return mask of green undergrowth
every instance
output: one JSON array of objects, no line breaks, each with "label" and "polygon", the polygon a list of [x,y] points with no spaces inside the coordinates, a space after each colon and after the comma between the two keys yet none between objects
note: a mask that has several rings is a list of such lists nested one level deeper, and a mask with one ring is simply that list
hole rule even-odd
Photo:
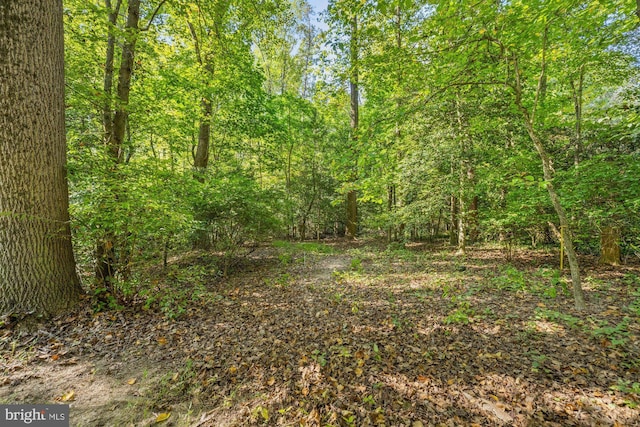
[{"label": "green undergrowth", "polygon": [[553,310],[538,308],[535,314],[535,319],[548,321],[573,330],[582,332],[597,340],[604,340],[604,343],[613,347],[619,347],[628,344],[630,337],[629,325],[634,321],[629,317],[624,317],[621,321],[614,324],[606,320],[599,319],[595,316],[588,316],[583,319],[569,314]]},{"label": "green undergrowth", "polygon": [[277,240],[273,242],[273,247],[281,249],[288,253],[305,252],[323,254],[332,254],[336,253],[336,249],[326,244],[318,242],[294,242]]},{"label": "green undergrowth", "polygon": [[491,285],[497,289],[502,290],[516,292],[526,292],[539,297],[549,299],[554,299],[560,296],[570,297],[571,294],[567,280],[561,274],[559,270],[548,268],[540,268],[531,273],[526,271],[520,270],[509,263],[508,264],[500,268],[499,274],[490,281]]}]

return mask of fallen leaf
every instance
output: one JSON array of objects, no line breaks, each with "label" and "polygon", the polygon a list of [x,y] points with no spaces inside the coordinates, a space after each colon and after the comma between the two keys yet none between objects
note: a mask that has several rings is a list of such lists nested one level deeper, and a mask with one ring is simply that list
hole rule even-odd
[{"label": "fallen leaf", "polygon": [[495,404],[485,399],[475,398],[465,392],[461,392],[469,401],[473,403],[481,409],[492,414],[496,417],[502,421],[506,423],[512,423],[514,418]]},{"label": "fallen leaf", "polygon": [[269,413],[267,408],[261,407],[260,412],[260,413],[262,417],[265,422],[268,422],[270,417],[269,418]]},{"label": "fallen leaf", "polygon": [[171,414],[170,412],[166,413],[160,413],[156,418],[155,423],[160,423],[170,418]]},{"label": "fallen leaf", "polygon": [[271,386],[275,383],[275,379],[274,377],[270,377],[267,382],[267,385]]},{"label": "fallen leaf", "polygon": [[75,400],[75,392],[73,391],[69,391],[62,396],[60,400],[64,402],[71,401]]},{"label": "fallen leaf", "polygon": [[130,378],[127,382],[127,384],[132,385],[136,383],[136,378]]},{"label": "fallen leaf", "polygon": [[527,396],[525,399],[525,406],[527,410],[529,413],[533,412],[533,406],[534,398],[531,396]]}]

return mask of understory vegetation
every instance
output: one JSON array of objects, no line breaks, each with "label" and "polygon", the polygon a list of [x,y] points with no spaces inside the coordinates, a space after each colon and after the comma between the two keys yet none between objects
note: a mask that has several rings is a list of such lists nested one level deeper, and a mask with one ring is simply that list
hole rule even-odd
[{"label": "understory vegetation", "polygon": [[[176,426],[310,425],[327,426],[426,425],[563,425],[637,425],[640,421],[640,264],[618,268],[598,266],[596,257],[584,257],[588,311],[575,312],[567,277],[558,270],[557,253],[518,247],[509,263],[500,247],[473,248],[463,257],[449,247],[430,244],[388,245],[379,241],[358,242],[337,241],[293,243],[281,241],[256,248],[250,255],[234,260],[227,279],[215,274],[222,258],[192,251],[170,260],[165,270],[147,265],[144,272],[153,290],[119,309],[95,312],[88,306],[62,317],[34,335],[6,329],[1,339],[3,351],[0,401],[34,400],[71,402],[73,425],[150,425],[164,419]],[[44,374],[56,378],[42,384]]]}]

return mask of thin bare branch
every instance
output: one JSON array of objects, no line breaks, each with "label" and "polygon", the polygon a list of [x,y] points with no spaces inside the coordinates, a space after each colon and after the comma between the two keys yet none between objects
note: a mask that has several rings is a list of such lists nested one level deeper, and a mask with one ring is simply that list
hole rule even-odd
[{"label": "thin bare branch", "polygon": [[154,20],[161,8],[166,2],[168,0],[162,0],[153,12],[146,26],[139,31],[148,31]]}]

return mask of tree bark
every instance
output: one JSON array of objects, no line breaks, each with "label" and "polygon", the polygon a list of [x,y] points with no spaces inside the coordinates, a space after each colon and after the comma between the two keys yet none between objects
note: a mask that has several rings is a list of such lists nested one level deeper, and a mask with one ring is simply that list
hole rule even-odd
[{"label": "tree bark", "polygon": [[602,228],[601,235],[601,256],[599,262],[600,264],[609,265],[619,265],[621,260],[620,241],[621,238],[620,233],[620,229],[615,227],[608,226]]},{"label": "tree bark", "polygon": [[64,103],[63,12],[61,0],[0,1],[0,183],[0,314],[15,313],[31,313],[51,315],[64,311],[76,303],[82,291],[76,272],[69,225]]},{"label": "tree bark", "polygon": [[[201,100],[201,113],[198,135],[198,142],[194,158],[194,166],[196,178],[199,182],[204,182],[204,173],[208,167],[209,159],[211,124],[213,110],[211,100],[204,94]],[[195,28],[191,22],[187,21],[188,27],[194,42],[195,51],[197,60],[203,72],[203,80],[207,80],[213,78],[214,70],[214,65],[206,58],[202,56],[201,43]]]},{"label": "tree bark", "polygon": [[212,106],[210,100],[203,98],[201,101],[201,116],[198,135],[198,142],[194,159],[194,168],[196,172],[196,177],[200,182],[204,182],[204,173],[208,167],[209,159],[210,132],[211,128]]}]

